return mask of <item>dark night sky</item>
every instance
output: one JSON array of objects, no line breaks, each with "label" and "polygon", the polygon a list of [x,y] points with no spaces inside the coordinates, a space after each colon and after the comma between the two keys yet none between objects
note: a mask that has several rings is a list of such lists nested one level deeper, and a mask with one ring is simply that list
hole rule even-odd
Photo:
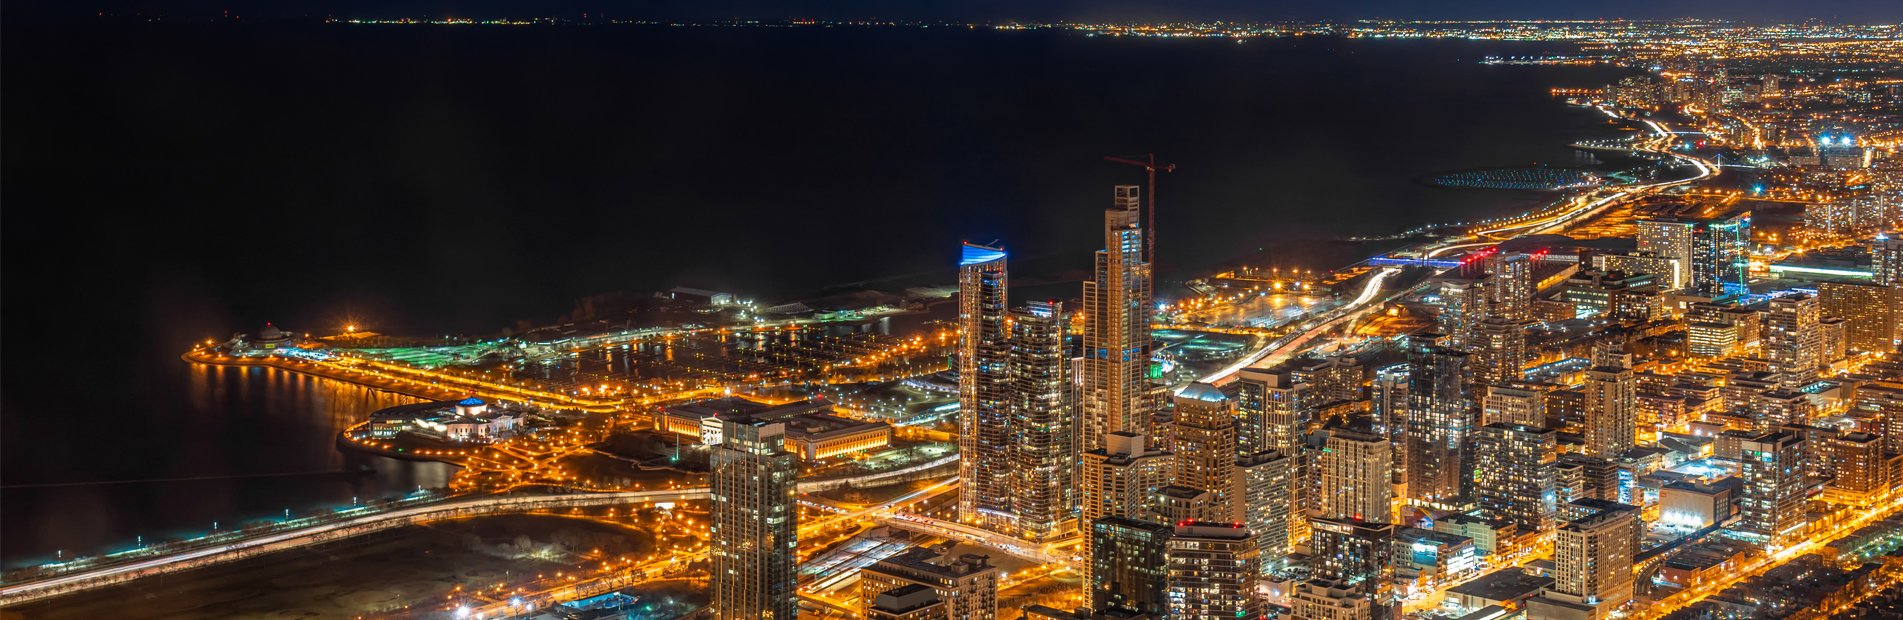
[{"label": "dark night sky", "polygon": [[258,17],[320,15],[347,17],[449,16],[479,18],[525,15],[575,17],[585,13],[634,18],[683,19],[814,17],[824,19],[904,19],[962,21],[1056,21],[1238,20],[1391,18],[1410,19],[1571,19],[1616,18],[1655,19],[1690,17],[1758,22],[1815,19],[1869,23],[1903,20],[1903,2],[1884,0],[1608,0],[1590,1],[1532,0],[1191,0],[1173,2],[1057,0],[536,0],[276,0],[261,2],[221,2],[214,0],[60,0],[56,2],[8,3],[10,8],[37,5],[60,11],[112,11],[175,14],[214,14],[226,10],[250,13]]}]

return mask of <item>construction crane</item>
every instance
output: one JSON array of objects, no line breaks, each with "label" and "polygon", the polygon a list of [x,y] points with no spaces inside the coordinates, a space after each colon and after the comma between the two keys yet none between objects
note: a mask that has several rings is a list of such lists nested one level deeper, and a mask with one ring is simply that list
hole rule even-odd
[{"label": "construction crane", "polygon": [[1155,164],[1155,154],[1147,154],[1148,162],[1116,157],[1105,156],[1104,160],[1144,167],[1148,174],[1148,185],[1146,189],[1148,196],[1148,213],[1145,219],[1145,240],[1146,250],[1145,258],[1148,262],[1155,263],[1154,243],[1155,193],[1154,187],[1155,179],[1155,172],[1160,169],[1166,172],[1172,171],[1178,167],[1174,164],[1162,165]]}]

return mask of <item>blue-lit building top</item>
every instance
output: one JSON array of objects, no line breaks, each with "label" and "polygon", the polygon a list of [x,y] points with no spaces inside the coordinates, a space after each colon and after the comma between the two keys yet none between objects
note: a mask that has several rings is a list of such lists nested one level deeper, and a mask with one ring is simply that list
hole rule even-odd
[{"label": "blue-lit building top", "polygon": [[1004,259],[1008,254],[1002,249],[966,243],[962,247],[960,266],[965,266],[995,261]]}]

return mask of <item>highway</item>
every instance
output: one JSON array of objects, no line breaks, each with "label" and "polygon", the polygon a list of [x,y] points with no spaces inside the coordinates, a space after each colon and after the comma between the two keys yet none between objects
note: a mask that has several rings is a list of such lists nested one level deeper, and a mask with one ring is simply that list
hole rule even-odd
[{"label": "highway", "polygon": [[[1573,206],[1558,213],[1505,225],[1480,229],[1465,237],[1444,241],[1421,248],[1422,255],[1431,258],[1454,250],[1495,245],[1500,241],[1529,234],[1555,233],[1624,202],[1668,188],[1702,180],[1720,173],[1716,166],[1698,158],[1669,152],[1674,134],[1655,121],[1643,120],[1655,132],[1654,136],[1635,145],[1636,149],[1674,157],[1698,169],[1697,175],[1684,179],[1626,186],[1620,188],[1596,190],[1571,199]],[[1367,311],[1386,279],[1399,273],[1400,269],[1390,267],[1373,275],[1356,299],[1306,323],[1296,332],[1270,342],[1234,363],[1200,380],[1209,383],[1222,383],[1243,368],[1273,366],[1313,346],[1318,338],[1332,331],[1343,321],[1359,317]]]},{"label": "highway", "polygon": [[[261,535],[144,560],[106,566],[77,573],[0,587],[0,607],[122,583],[143,577],[199,568],[311,544],[323,543],[425,521],[527,511],[544,508],[564,508],[707,499],[707,487],[685,489],[564,494],[505,497],[469,497],[360,516],[317,525]],[[913,473],[955,462],[955,455],[910,467],[847,479],[800,482],[800,492],[821,491],[839,486]],[[955,483],[946,482],[884,504],[823,519],[802,529],[816,529],[843,519],[862,517],[885,507],[900,505]]]},{"label": "highway", "polygon": [[311,544],[322,543],[425,521],[470,517],[547,508],[567,508],[649,502],[687,501],[707,498],[707,488],[690,489],[534,496],[467,498],[367,515],[325,524],[241,539],[228,543],[140,561],[104,567],[79,573],[0,587],[0,608],[30,601],[124,582],[144,577],[214,565]]}]

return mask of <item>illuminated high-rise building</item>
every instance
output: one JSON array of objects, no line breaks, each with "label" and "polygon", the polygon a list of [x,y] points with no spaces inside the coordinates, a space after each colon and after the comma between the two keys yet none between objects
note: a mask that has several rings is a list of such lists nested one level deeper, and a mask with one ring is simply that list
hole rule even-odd
[{"label": "illuminated high-rise building", "polygon": [[1866,432],[1851,432],[1829,437],[1830,480],[1828,492],[1835,491],[1855,503],[1867,503],[1876,498],[1889,488],[1889,479],[1885,471],[1881,436]]},{"label": "illuminated high-rise building", "polygon": [[1635,595],[1633,570],[1642,524],[1636,507],[1610,504],[1613,508],[1595,511],[1560,526],[1555,539],[1555,583],[1551,592],[1528,601],[1531,617],[1562,617],[1574,615],[1543,613],[1542,607],[1549,605],[1570,607],[1578,616],[1598,620],[1610,617],[1611,613],[1631,601]]},{"label": "illuminated high-rise building", "polygon": [[1176,462],[1174,485],[1204,490],[1211,494],[1210,503],[1213,514],[1228,516],[1230,512],[1231,477],[1236,456],[1235,402],[1213,385],[1199,382],[1188,386],[1175,396],[1175,416],[1176,440],[1174,447]]},{"label": "illuminated high-rise building", "polygon": [[1522,325],[1516,321],[1498,315],[1487,317],[1476,326],[1472,351],[1473,366],[1471,370],[1474,381],[1485,384],[1518,382],[1525,379],[1524,368],[1527,358],[1526,340]]},{"label": "illuminated high-rise building", "polygon": [[1343,429],[1329,429],[1320,453],[1312,455],[1319,493],[1315,505],[1319,510],[1319,517],[1388,522],[1393,520],[1393,487],[1390,480],[1392,461],[1392,446],[1385,437]]},{"label": "illuminated high-rise building", "polygon": [[1406,440],[1408,445],[1406,461],[1408,496],[1416,502],[1447,510],[1462,509],[1471,502],[1472,443],[1478,420],[1466,372],[1468,354],[1439,346],[1440,334],[1418,334],[1411,337],[1408,350],[1409,380]]},{"label": "illuminated high-rise building", "polygon": [[[1658,257],[1670,262],[1676,272],[1669,277],[1659,277],[1658,281],[1669,282],[1680,287],[1690,284],[1692,280],[1691,265],[1693,238],[1697,226],[1694,222],[1671,219],[1641,219],[1636,222],[1639,253]],[[1613,269],[1609,264],[1605,269]]]},{"label": "illuminated high-rise building", "polygon": [[1487,290],[1490,315],[1502,317],[1514,324],[1531,318],[1531,299],[1535,292],[1533,255],[1516,252],[1496,252],[1483,258],[1489,285]]},{"label": "illuminated high-rise building", "polygon": [[711,581],[713,616],[716,620],[795,620],[797,612],[797,564],[794,559],[798,528],[797,495],[798,456],[785,450],[785,424],[761,420],[742,414],[723,414],[719,419],[722,433],[711,446],[710,467],[711,526],[710,531]]},{"label": "illuminated high-rise building", "polygon": [[990,556],[967,554],[950,557],[951,544],[912,548],[874,563],[860,570],[860,597],[862,609],[876,603],[878,594],[909,585],[919,585],[935,590],[946,604],[946,619],[951,620],[996,620],[1000,568],[990,563]]},{"label": "illuminated high-rise building", "polygon": [[1742,476],[1744,483],[1740,512],[1742,519],[1738,529],[1765,537],[1773,541],[1789,541],[1805,523],[1804,499],[1805,495],[1804,474],[1806,463],[1805,442],[1802,435],[1777,429],[1741,441]]},{"label": "illuminated high-rise building", "polygon": [[1239,459],[1236,463],[1232,481],[1232,520],[1241,523],[1256,535],[1263,566],[1267,567],[1299,545],[1307,545],[1306,537],[1294,539],[1293,521],[1302,518],[1296,515],[1291,499],[1294,488],[1294,458],[1275,450],[1268,450]]},{"label": "illuminated high-rise building", "polygon": [[1142,519],[1149,513],[1157,490],[1170,485],[1174,470],[1175,457],[1171,452],[1147,448],[1144,435],[1121,431],[1106,436],[1108,446],[1083,453],[1080,465],[1082,472],[1082,522],[1108,516]]},{"label": "illuminated high-rise building", "polygon": [[1487,388],[1481,423],[1486,424],[1502,423],[1542,427],[1546,426],[1545,400],[1547,394],[1538,390],[1500,385],[1492,385]]},{"label": "illuminated high-rise building", "polygon": [[1631,369],[1613,366],[1599,366],[1589,369],[1584,387],[1585,453],[1590,456],[1615,459],[1637,445],[1637,381]]},{"label": "illuminated high-rise building", "polygon": [[1557,500],[1553,467],[1556,461],[1557,431],[1541,427],[1510,423],[1495,423],[1481,427],[1476,444],[1476,492],[1478,505],[1492,517],[1511,521],[1524,531],[1544,531],[1551,526]]},{"label": "illuminated high-rise building", "polygon": [[1394,461],[1391,480],[1398,490],[1406,485],[1410,445],[1407,439],[1410,400],[1408,392],[1410,381],[1410,365],[1403,363],[1377,369],[1370,387],[1372,415],[1376,432],[1387,437],[1393,447]]},{"label": "illuminated high-rise building", "polygon": [[1392,524],[1338,519],[1310,518],[1311,537],[1310,549],[1312,567],[1316,576],[1342,582],[1345,586],[1353,586],[1370,595],[1379,603],[1388,600],[1391,589],[1393,543],[1397,527]]},{"label": "illuminated high-rise building", "polygon": [[1305,406],[1310,385],[1294,382],[1290,375],[1245,367],[1237,373],[1236,396],[1238,413],[1237,436],[1237,449],[1240,454],[1251,454],[1264,450],[1278,450],[1288,455],[1299,445],[1299,437],[1306,427],[1311,413]]},{"label": "illuminated high-rise building", "polygon": [[1899,338],[1899,291],[1897,287],[1856,280],[1834,280],[1817,284],[1823,315],[1846,319],[1845,346],[1855,352],[1890,352],[1896,350],[1896,343]]},{"label": "illuminated high-rise building", "polygon": [[1262,616],[1254,585],[1260,579],[1259,558],[1255,535],[1241,526],[1230,523],[1189,522],[1175,525],[1169,544],[1169,618],[1177,618],[1259,620]]},{"label": "illuminated high-rise building", "polygon": [[1893,286],[1903,286],[1903,238],[1890,238],[1881,236],[1871,243],[1871,253],[1873,261],[1874,274],[1872,281],[1878,284]]},{"label": "illuminated high-rise building", "polygon": [[1764,320],[1762,337],[1764,351],[1771,363],[1771,371],[1782,374],[1784,386],[1795,388],[1806,385],[1816,379],[1822,364],[1824,342],[1819,303],[1817,297],[1807,294],[1797,293],[1774,298],[1770,302],[1770,310]]},{"label": "illuminated high-rise building", "polygon": [[1175,529],[1170,525],[1112,516],[1094,520],[1090,524],[1090,559],[1086,587],[1091,597],[1092,609],[1101,610],[1116,608],[1143,613],[1152,618],[1166,618],[1169,608],[1169,545]]},{"label": "illuminated high-rise building", "polygon": [[1137,186],[1115,186],[1113,207],[1104,213],[1105,249],[1095,253],[1094,278],[1084,284],[1083,382],[1081,400],[1086,449],[1102,448],[1108,433],[1124,431],[1148,435],[1151,418],[1149,368],[1150,361],[1152,301],[1152,267],[1145,253],[1145,235],[1140,223],[1140,192]]},{"label": "illuminated high-rise building", "polygon": [[1016,528],[1012,518],[1010,461],[1012,448],[1008,430],[1010,411],[1010,335],[1007,322],[1007,255],[1002,249],[965,243],[960,259],[959,340],[957,355],[959,383],[960,476],[959,521],[998,531],[1011,531]]},{"label": "illuminated high-rise building", "polygon": [[1749,292],[1748,275],[1751,220],[1749,213],[1725,219],[1698,220],[1691,244],[1691,289],[1711,295],[1742,295]]},{"label": "illuminated high-rise building", "polygon": [[1065,347],[1062,304],[1054,302],[1033,302],[1012,311],[1009,359],[1010,385],[1010,496],[1020,538],[1042,542],[1057,533],[1061,522],[1069,520],[1081,498],[1076,489],[1076,466],[1078,462],[1069,396],[1071,379]]},{"label": "illuminated high-rise building", "polygon": [[1481,323],[1489,314],[1490,304],[1489,279],[1453,279],[1443,282],[1440,294],[1442,310],[1438,318],[1438,328],[1447,338],[1446,347],[1462,351],[1470,351],[1477,347],[1477,332]]}]

